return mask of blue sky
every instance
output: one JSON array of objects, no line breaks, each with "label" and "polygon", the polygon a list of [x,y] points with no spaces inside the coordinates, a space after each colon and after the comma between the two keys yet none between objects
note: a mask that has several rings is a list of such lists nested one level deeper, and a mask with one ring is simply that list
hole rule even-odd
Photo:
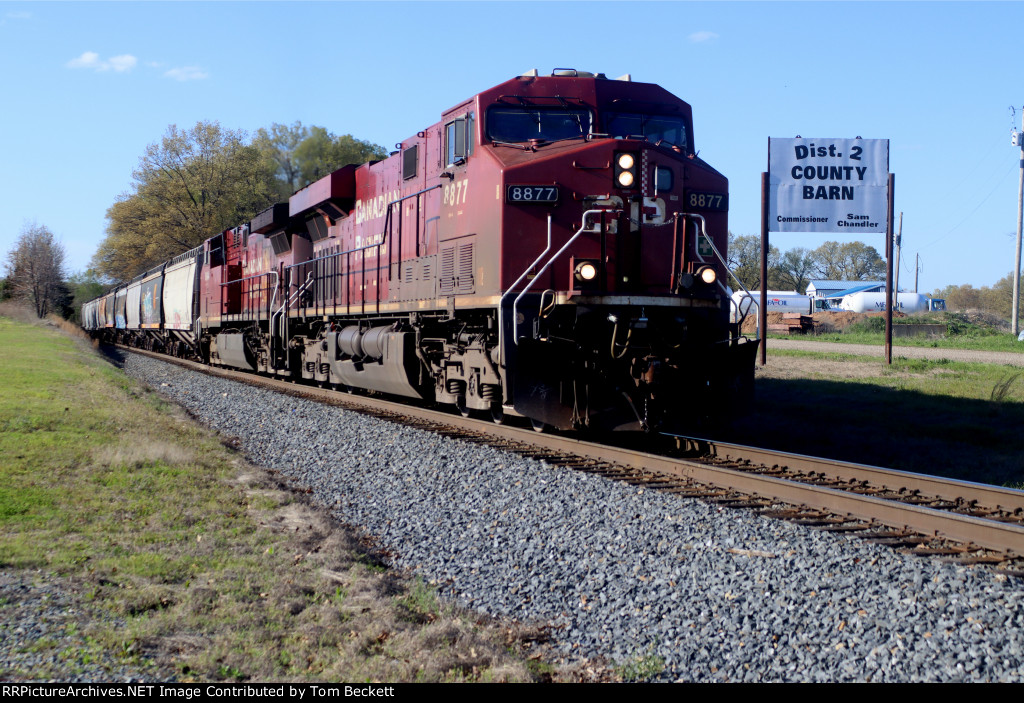
[{"label": "blue sky", "polygon": [[[1010,145],[1010,129],[1021,126],[1020,34],[1024,5],[1018,3],[606,2],[526,3],[470,2],[286,3],[282,2],[64,3],[0,2],[0,252],[6,253],[27,223],[45,224],[65,243],[72,271],[86,267],[105,231],[105,211],[131,184],[131,174],[147,144],[159,141],[171,123],[185,128],[205,119],[250,132],[275,122],[315,124],[389,147],[434,122],[445,108],[526,70],[571,67],[660,84],[692,104],[699,154],[730,178],[731,229],[738,234],[759,233],[760,173],[766,169],[768,136],[890,138],[890,167],[896,175],[896,210],[904,213],[904,262],[901,285],[912,285],[914,254],[922,255],[921,291],[955,283],[990,285],[1012,270],[1015,241],[1019,150]],[[774,234],[772,242],[784,250],[842,237],[813,234]],[[881,236],[863,239],[883,252]]]}]

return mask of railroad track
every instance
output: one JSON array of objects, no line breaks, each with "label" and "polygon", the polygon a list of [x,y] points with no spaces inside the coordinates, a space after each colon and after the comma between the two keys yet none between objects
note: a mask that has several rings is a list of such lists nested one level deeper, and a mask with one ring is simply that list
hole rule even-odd
[{"label": "railroad track", "polygon": [[666,451],[660,454],[554,434],[539,434],[535,431],[366,396],[354,395],[197,363],[126,347],[125,351],[143,354],[198,371],[325,402],[473,442],[484,443],[575,470],[593,473],[653,490],[706,500],[725,508],[748,508],[768,517],[784,519],[823,530],[848,533],[915,554],[935,556],[967,564],[993,564],[1011,576],[1024,576],[1024,491],[676,435],[662,435]]}]

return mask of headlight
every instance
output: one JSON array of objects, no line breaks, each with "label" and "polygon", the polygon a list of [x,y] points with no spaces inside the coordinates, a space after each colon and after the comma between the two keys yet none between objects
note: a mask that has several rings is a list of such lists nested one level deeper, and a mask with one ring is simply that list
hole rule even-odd
[{"label": "headlight", "polygon": [[614,155],[614,181],[616,186],[622,188],[632,188],[637,180],[637,158],[635,154],[626,152],[621,152]]},{"label": "headlight", "polygon": [[575,281],[575,286],[581,290],[594,290],[598,287],[599,261],[595,259],[575,259],[572,264],[573,268],[573,277]]},{"label": "headlight", "polygon": [[698,272],[700,279],[706,284],[713,284],[717,278],[717,274],[714,268],[708,266],[700,269]]},{"label": "headlight", "polygon": [[595,278],[597,274],[596,267],[590,263],[581,263],[577,268],[577,275],[581,280],[589,281]]}]

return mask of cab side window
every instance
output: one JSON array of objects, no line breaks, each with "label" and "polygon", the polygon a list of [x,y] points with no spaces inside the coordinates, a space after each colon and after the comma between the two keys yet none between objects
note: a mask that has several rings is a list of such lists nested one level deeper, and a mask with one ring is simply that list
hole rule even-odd
[{"label": "cab side window", "polygon": [[446,141],[446,165],[456,165],[462,163],[471,155],[473,143],[473,113],[468,113],[445,125]]}]

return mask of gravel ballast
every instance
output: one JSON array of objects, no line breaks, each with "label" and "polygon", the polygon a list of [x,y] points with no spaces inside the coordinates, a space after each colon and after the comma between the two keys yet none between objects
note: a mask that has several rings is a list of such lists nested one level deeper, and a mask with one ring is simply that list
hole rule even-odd
[{"label": "gravel ballast", "polygon": [[1024,584],[989,571],[916,558],[848,538],[633,487],[347,411],[200,374],[138,355],[127,355],[124,370],[185,407],[211,427],[238,439],[249,460],[285,474],[305,487],[341,521],[357,525],[379,541],[397,567],[414,570],[463,607],[494,615],[550,624],[555,646],[569,657],[604,657],[623,667],[622,672],[666,681],[1024,681]]},{"label": "gravel ballast", "polygon": [[160,680],[175,681],[174,671],[143,670],[125,664],[114,652],[97,652],[97,648],[88,646],[88,625],[92,620],[111,617],[101,609],[88,607],[72,581],[51,574],[1,569],[0,574],[0,681],[21,680],[12,672],[27,671],[44,680],[78,683],[109,681],[127,683]]}]

